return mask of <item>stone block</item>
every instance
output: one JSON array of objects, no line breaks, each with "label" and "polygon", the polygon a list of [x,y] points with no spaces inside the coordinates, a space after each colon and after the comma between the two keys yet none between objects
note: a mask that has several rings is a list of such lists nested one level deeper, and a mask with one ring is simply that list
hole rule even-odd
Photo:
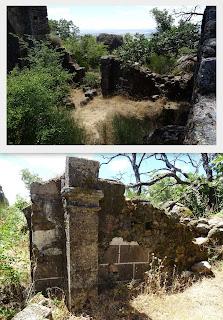
[{"label": "stone block", "polygon": [[[119,250],[119,246],[117,245],[110,245],[101,259],[100,263],[117,263],[118,261]],[[100,260],[100,257],[99,258]]]},{"label": "stone block", "polygon": [[133,278],[133,264],[117,264],[118,272],[118,280],[121,281],[131,281]]},{"label": "stone block", "polygon": [[52,312],[50,308],[42,305],[40,304],[29,304],[25,309],[20,312],[14,317],[13,316],[13,320],[42,320],[46,319],[53,320],[52,316]]},{"label": "stone block", "polygon": [[142,264],[135,264],[135,270],[134,279],[140,279],[140,280],[144,279],[144,273],[149,270],[150,266],[149,263],[144,264],[146,263]]},{"label": "stone block", "polygon": [[98,178],[99,168],[99,162],[91,160],[77,158],[75,157],[67,157],[66,162],[65,179],[65,183],[66,187],[76,187],[91,188],[95,186],[97,182]]},{"label": "stone block", "polygon": [[203,58],[201,62],[198,74],[197,82],[198,88],[199,91],[203,94],[208,93],[206,94],[215,93],[216,91],[216,58]]},{"label": "stone block", "polygon": [[148,249],[144,249],[144,248],[138,245],[121,245],[120,248],[120,262],[147,262],[148,260]]}]

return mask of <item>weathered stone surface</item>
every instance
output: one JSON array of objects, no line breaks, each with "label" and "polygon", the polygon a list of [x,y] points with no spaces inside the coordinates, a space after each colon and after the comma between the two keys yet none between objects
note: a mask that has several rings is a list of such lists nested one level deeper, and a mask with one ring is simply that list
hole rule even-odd
[{"label": "weathered stone surface", "polygon": [[65,183],[66,187],[78,187],[76,186],[85,187],[89,187],[94,186],[97,182],[99,170],[99,162],[95,161],[90,161],[86,159],[81,159],[73,157],[67,157],[66,162],[65,179]]},{"label": "weathered stone surface", "polygon": [[182,144],[185,136],[186,131],[186,127],[185,126],[173,125],[170,125],[156,129],[150,137],[146,138],[144,144],[153,145],[178,145]]},{"label": "weathered stone surface", "polygon": [[212,274],[212,269],[210,264],[206,261],[203,261],[199,262],[193,265],[191,268],[192,271],[200,274]]},{"label": "weathered stone surface", "polygon": [[209,231],[208,236],[209,239],[213,242],[218,245],[223,245],[223,227],[219,226],[221,227],[215,227]]},{"label": "weathered stone surface", "polygon": [[19,44],[18,38],[13,36],[12,34],[19,36],[27,35],[31,35],[38,39],[44,39],[45,35],[49,33],[49,29],[47,15],[47,6],[7,6],[7,72],[11,71],[18,62],[19,64],[19,59],[23,54]]},{"label": "weathered stone surface", "polygon": [[46,319],[53,320],[51,308],[44,306],[40,304],[29,304],[25,309],[20,312],[14,317],[13,316],[13,320],[42,320]]},{"label": "weathered stone surface", "polygon": [[167,77],[156,74],[145,68],[141,67],[137,64],[122,65],[121,61],[112,56],[107,56],[101,58],[101,71],[102,79],[101,81],[102,93],[104,97],[120,93],[125,93],[135,98],[144,99],[153,97],[153,96],[162,94],[171,99],[178,100],[185,100],[189,101],[191,99],[193,84],[192,76],[187,76]]},{"label": "weathered stone surface", "polygon": [[183,144],[191,144],[195,145],[197,144],[204,145],[208,144],[209,145],[216,145],[216,99],[214,95],[203,96],[199,95],[198,101],[194,104],[190,114],[187,126],[187,132],[186,137]]},{"label": "weathered stone surface", "polygon": [[198,53],[198,61],[194,79],[195,77],[193,97],[193,105],[188,119],[187,128],[187,133],[185,137],[184,144],[216,145],[216,6],[207,6],[205,10],[202,23],[200,43]]},{"label": "weathered stone surface", "polygon": [[196,227],[196,233],[200,236],[207,236],[209,231],[210,231],[210,226],[208,224],[202,223],[198,223]]},{"label": "weathered stone surface", "polygon": [[197,86],[201,94],[210,94],[214,92],[215,94],[216,90],[216,58],[215,58],[209,57],[211,58],[203,58],[200,64],[200,68],[198,72],[197,82]]}]

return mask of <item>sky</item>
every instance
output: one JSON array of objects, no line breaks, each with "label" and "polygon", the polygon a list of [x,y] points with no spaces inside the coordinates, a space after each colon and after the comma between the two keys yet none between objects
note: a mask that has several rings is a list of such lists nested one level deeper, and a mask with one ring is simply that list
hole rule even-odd
[{"label": "sky", "polygon": [[[72,20],[75,25],[80,28],[80,31],[89,30],[116,30],[125,29],[129,30],[136,29],[145,29],[154,30],[156,26],[153,18],[150,13],[150,10],[155,6],[135,5],[77,5],[73,6],[67,5],[48,5],[48,18],[58,20],[62,18],[68,20]],[[165,8],[170,11],[182,9],[186,10],[190,10],[194,6],[186,6],[182,7],[176,6],[157,6],[160,10]],[[202,13],[205,6],[200,6],[199,9]],[[197,19],[202,19],[199,15]]]},{"label": "sky", "polygon": [[[0,154],[0,184],[3,188],[5,195],[12,205],[16,199],[16,195],[19,195],[25,198],[29,199],[29,193],[21,179],[21,170],[27,168],[33,173],[37,174],[45,181],[46,181],[57,176],[61,176],[65,170],[65,166],[66,156],[64,155],[24,155],[20,155]],[[114,179],[118,177],[120,172],[125,173],[124,178],[124,182],[127,184],[134,182],[131,167],[127,158],[120,157],[113,160],[108,164],[100,166],[99,177],[101,178]],[[144,172],[163,167],[162,163],[152,158],[142,166],[142,171]],[[85,158],[99,161],[101,163],[106,162],[100,154],[78,154],[69,156],[75,156],[81,158]],[[181,168],[187,172],[191,170],[190,166],[183,162],[178,163]],[[107,154],[106,156],[112,156]],[[198,157],[196,154],[194,157]]]}]

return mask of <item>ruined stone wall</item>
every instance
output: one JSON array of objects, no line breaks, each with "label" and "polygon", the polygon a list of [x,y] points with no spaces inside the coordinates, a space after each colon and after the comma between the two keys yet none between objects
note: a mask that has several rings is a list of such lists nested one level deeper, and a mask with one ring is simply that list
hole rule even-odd
[{"label": "ruined stone wall", "polygon": [[198,54],[198,62],[195,76],[195,80],[193,98],[194,103],[188,121],[188,132],[184,144],[216,144],[216,6],[207,6],[204,13],[201,32],[201,37]]},{"label": "ruined stone wall", "polygon": [[161,75],[154,73],[147,69],[141,67],[136,63],[133,65],[124,65],[116,58],[112,56],[107,56],[101,58],[101,74],[102,78],[101,82],[102,94],[105,97],[120,93],[124,93],[136,98],[143,99],[151,98],[155,95],[165,96],[170,99],[175,100],[185,100],[187,101],[191,99],[193,84],[192,76],[182,75],[184,76]]},{"label": "ruined stone wall", "polygon": [[0,206],[4,205],[8,205],[8,201],[7,198],[6,198],[1,185],[0,186]]},{"label": "ruined stone wall", "polygon": [[98,178],[99,162],[76,158],[67,158],[65,174],[61,179],[53,180],[46,183],[34,183],[31,188],[32,208],[25,211],[30,231],[30,245],[32,265],[32,276],[35,290],[44,292],[50,287],[59,287],[65,292],[67,304],[70,310],[76,310],[83,307],[86,302],[97,297],[98,288],[108,288],[117,281],[130,281],[134,279],[143,279],[144,273],[149,267],[153,254],[159,258],[164,259],[167,269],[176,265],[179,271],[190,269],[195,262],[205,260],[207,256],[207,249],[194,241],[194,235],[187,224],[180,221],[180,216],[154,208],[150,203],[143,201],[126,201],[124,195],[125,187],[122,183],[112,180],[102,180]]},{"label": "ruined stone wall", "polygon": [[60,197],[61,189],[61,182],[59,178],[58,180],[53,180],[46,183],[36,183],[32,184],[31,189],[32,210],[31,217],[31,242],[32,272],[34,287],[35,291],[45,291],[49,287],[59,287],[66,290],[66,255],[65,248],[66,244],[65,237],[64,214],[61,196]]},{"label": "ruined stone wall", "polygon": [[7,70],[11,71],[18,62],[22,54],[20,48],[18,38],[14,37],[11,33],[16,35],[20,37],[25,35],[29,35],[33,36],[37,39],[41,39],[45,37],[45,35],[49,33],[49,29],[47,15],[47,6],[8,6],[7,9]]}]

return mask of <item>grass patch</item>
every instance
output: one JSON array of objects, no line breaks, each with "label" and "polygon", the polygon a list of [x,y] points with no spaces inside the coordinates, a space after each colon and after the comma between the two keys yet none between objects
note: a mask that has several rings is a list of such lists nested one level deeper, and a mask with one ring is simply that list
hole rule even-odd
[{"label": "grass patch", "polygon": [[136,145],[143,144],[143,139],[146,134],[148,134],[148,123],[147,119],[138,119],[134,117],[127,117],[120,115],[115,115],[113,118],[112,123],[114,138],[114,144],[121,145]]}]

